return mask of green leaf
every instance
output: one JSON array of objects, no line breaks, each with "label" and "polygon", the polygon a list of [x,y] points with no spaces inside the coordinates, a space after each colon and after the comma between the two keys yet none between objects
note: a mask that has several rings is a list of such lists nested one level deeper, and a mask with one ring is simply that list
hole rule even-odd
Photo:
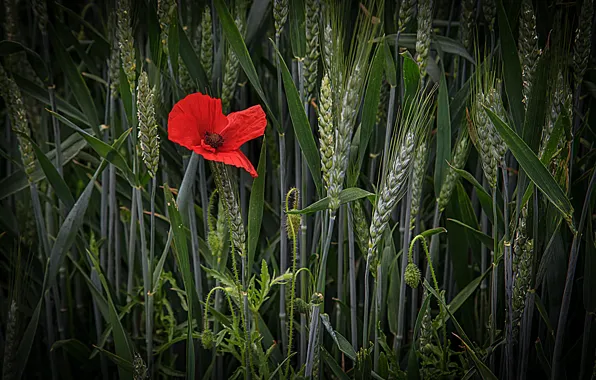
[{"label": "green leaf", "polygon": [[100,135],[99,127],[100,123],[95,103],[87,86],[76,65],[58,37],[51,24],[48,24],[52,44],[54,48],[53,52],[57,62],[56,62],[62,70],[66,78],[71,91],[72,91],[77,102],[85,115],[87,121],[96,135]]},{"label": "green leaf", "polygon": [[320,349],[321,356],[324,362],[328,365],[332,372],[338,379],[343,380],[349,380],[350,378],[342,369],[332,356],[331,356],[323,346],[318,349]]},{"label": "green leaf", "polygon": [[200,92],[210,94],[210,80],[208,79],[199,59],[196,54],[181,24],[178,24],[179,46],[179,50],[180,56],[190,75],[198,84]]},{"label": "green leaf", "polygon": [[348,342],[346,338],[344,337],[338,332],[334,330],[329,320],[329,316],[325,313],[324,313],[319,316],[324,326],[327,331],[331,336],[333,340],[336,344],[340,351],[344,353],[347,357],[354,361],[356,360],[356,353],[352,345]]},{"label": "green leaf", "polygon": [[[434,34],[431,37],[431,49],[439,50],[439,48],[444,52],[459,55],[475,65],[473,57],[469,53],[467,49],[459,42],[450,38]],[[400,48],[403,47],[410,49],[416,49],[417,33],[403,33],[399,35],[399,44]],[[395,45],[396,36],[394,33],[383,37],[387,42],[393,46]]]},{"label": "green leaf", "polygon": [[265,186],[267,165],[266,144],[265,139],[263,139],[258,167],[257,168],[258,177],[253,182],[253,183],[250,195],[248,215],[248,224],[247,231],[248,233],[247,244],[248,265],[249,271],[252,266],[261,228],[265,201]]},{"label": "green leaf", "polygon": [[358,179],[368,144],[372,135],[375,126],[377,114],[383,75],[383,49],[377,49],[371,67],[363,106],[360,130],[360,137],[358,147],[358,156],[355,165],[348,173],[349,178],[348,182],[351,186],[355,186]]},{"label": "green leaf", "polygon": [[560,211],[570,227],[572,231],[576,231],[573,222],[573,208],[568,198],[556,181],[534,153],[520,137],[494,113],[485,107],[486,111],[498,132],[509,148],[523,170],[532,181],[545,195],[554,206]]},{"label": "green leaf", "polygon": [[427,230],[426,230],[420,233],[419,235],[424,237],[425,238],[429,238],[435,235],[443,233],[447,233],[447,230],[443,227],[439,227]]},{"label": "green leaf", "polygon": [[[521,135],[523,139],[534,152],[538,151],[542,132],[547,114],[550,114],[549,93],[548,89],[550,80],[549,75],[551,59],[550,58],[551,54],[548,51],[539,57],[535,68],[532,75],[532,81],[531,92],[529,96],[523,131]],[[566,107],[561,107],[562,111]]]},{"label": "green leaf", "polygon": [[[19,170],[0,181],[0,200],[1,200],[11,195],[28,187],[28,181],[27,177],[23,171]],[[77,156],[82,149],[87,145],[86,141],[78,134],[73,134],[63,141],[61,145],[63,157],[63,164],[70,162],[73,158]],[[44,171],[41,168],[40,164],[36,163],[36,169],[32,175],[33,182],[36,183],[46,178]],[[56,154],[55,149],[45,154],[50,161],[55,160]]]},{"label": "green leaf", "polygon": [[410,53],[407,51],[401,54],[403,58],[403,70],[404,92],[404,108],[407,109],[407,105],[410,100],[416,98],[416,94],[420,85],[420,71],[418,66],[416,62],[412,57]]},{"label": "green leaf", "polygon": [[70,209],[74,205],[75,201],[68,187],[68,186],[58,172],[56,168],[35,142],[27,136],[32,145],[39,163],[46,177],[52,186],[59,199]]},{"label": "green leaf", "polygon": [[490,267],[489,269],[472,281],[455,296],[451,301],[448,306],[449,311],[454,315],[460,308],[472,295],[482,282],[488,275],[493,270]]},{"label": "green leaf", "polygon": [[[385,64],[385,72],[388,83],[393,87],[397,87],[397,76],[396,72],[395,63],[393,59],[392,53],[386,39],[385,39],[383,44],[383,48]],[[371,73],[373,74],[376,72],[372,69]]]},{"label": "green leaf", "polygon": [[303,0],[290,0],[289,11],[290,38],[293,55],[298,58],[303,58],[306,54],[305,18],[305,6]]},{"label": "green leaf", "polygon": [[192,337],[192,327],[194,318],[192,297],[194,292],[193,275],[192,275],[186,237],[182,220],[178,207],[170,189],[167,184],[163,184],[166,202],[168,208],[170,219],[170,224],[173,231],[174,244],[177,261],[181,272],[185,289],[187,293],[188,300],[187,339],[187,345],[186,360],[187,378],[191,379],[195,379],[195,358],[194,345]]},{"label": "green leaf", "polygon": [[490,250],[494,250],[493,240],[491,237],[481,231],[478,230],[458,220],[450,218],[446,219],[451,222],[453,222],[467,229],[476,238],[482,243]]},{"label": "green leaf", "polygon": [[[492,204],[492,198],[480,183],[476,180],[474,176],[462,169],[458,169],[450,165],[451,169],[456,171],[461,177],[465,179],[473,185],[476,190],[477,195],[482,208],[491,223],[495,224],[494,223]],[[502,215],[501,210],[497,207],[497,221],[502,225]]]},{"label": "green leaf", "polygon": [[434,179],[435,198],[439,198],[441,188],[447,172],[447,162],[450,158],[451,154],[451,123],[449,101],[449,97],[444,70],[442,70],[440,81],[438,97],[437,118],[436,152]]},{"label": "green leaf", "polygon": [[0,56],[7,56],[23,51],[26,53],[29,62],[39,77],[46,84],[48,80],[48,73],[47,69],[46,64],[42,58],[34,51],[19,43],[14,41],[5,40],[0,42]]},{"label": "green leaf", "polygon": [[[103,273],[97,257],[91,252],[87,250],[88,255],[98,275],[105,292],[108,305],[109,317],[107,321],[112,328],[115,349],[117,356],[130,363],[133,361],[133,354],[129,339],[123,327],[111,295],[110,288]],[[132,379],[132,371],[118,363],[119,377],[121,379]]]},{"label": "green leaf", "polygon": [[319,151],[316,145],[310,124],[306,115],[303,104],[284,60],[277,48],[273,44],[279,57],[279,65],[282,72],[282,76],[287,100],[288,108],[290,114],[295,135],[311,173],[316,187],[319,194],[322,194],[322,188],[320,161]]},{"label": "green leaf", "polygon": [[51,351],[62,349],[69,354],[74,358],[76,362],[84,363],[88,360],[91,353],[91,351],[88,346],[83,343],[79,340],[74,338],[72,339],[60,340],[53,343],[51,349]]},{"label": "green leaf", "polygon": [[225,0],[214,0],[213,3],[217,12],[225,36],[232,50],[238,59],[240,64],[253,87],[260,97],[267,110],[267,114],[270,119],[279,132],[283,132],[279,123],[275,117],[268,102],[260,83],[259,78],[243,39],[224,1]]},{"label": "green leaf", "polygon": [[[340,204],[351,202],[362,198],[367,197],[372,201],[374,198],[375,194],[359,188],[351,187],[353,188],[343,189],[339,196]],[[329,205],[330,199],[329,197],[325,197],[301,210],[292,210],[287,213],[292,214],[308,214],[328,209]]]},{"label": "green leaf", "polygon": [[475,352],[473,343],[472,343],[459,323],[455,318],[452,311],[445,304],[442,297],[438,294],[434,288],[430,286],[425,279],[424,285],[428,292],[434,296],[443,310],[447,312],[460,336],[456,335],[464,345],[468,354],[469,354],[483,379],[496,380],[498,379],[483,362],[478,357]]},{"label": "green leaf", "polygon": [[505,88],[508,100],[509,108],[512,115],[516,130],[521,131],[524,119],[525,112],[523,102],[522,73],[516,42],[509,23],[501,0],[497,0],[497,4],[499,33],[501,45],[500,51],[503,62],[503,72]]},{"label": "green leaf", "polygon": [[93,45],[97,46],[103,58],[109,57],[110,49],[110,44],[106,38],[96,29],[88,22],[78,14],[69,8],[57,2],[53,3],[53,5],[58,7],[61,12],[65,12],[80,25],[85,27],[85,33],[88,38],[93,41]]},{"label": "green leaf", "polygon": [[[30,96],[44,104],[49,105],[50,101],[49,95],[47,89],[39,86],[28,79],[21,77],[14,73],[13,74],[13,79],[23,94]],[[78,109],[57,95],[56,93],[53,98],[55,98],[57,111],[62,113],[90,127],[91,125],[84,114]]]},{"label": "green leaf", "polygon": [[[120,170],[131,185],[132,186],[136,185],[137,181],[132,171],[125,160],[122,156],[119,151],[118,151],[108,144],[93,136],[70,121],[63,116],[49,110],[48,111],[67,126],[73,129],[80,134],[95,151],[103,158],[115,166]],[[118,139],[123,139],[131,133],[131,129],[127,129]]]}]

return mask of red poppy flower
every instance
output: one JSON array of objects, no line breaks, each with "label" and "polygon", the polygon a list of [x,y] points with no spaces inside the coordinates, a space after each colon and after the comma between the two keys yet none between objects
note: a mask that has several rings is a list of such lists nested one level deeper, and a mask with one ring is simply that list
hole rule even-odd
[{"label": "red poppy flower", "polygon": [[196,93],[187,96],[175,104],[169,115],[168,124],[168,139],[201,155],[208,160],[221,162],[244,169],[254,177],[257,177],[257,173],[252,164],[240,150],[241,145],[248,141],[263,135],[267,123],[265,114],[260,105],[253,106],[245,110],[224,115],[222,111],[221,100],[200,93]]}]

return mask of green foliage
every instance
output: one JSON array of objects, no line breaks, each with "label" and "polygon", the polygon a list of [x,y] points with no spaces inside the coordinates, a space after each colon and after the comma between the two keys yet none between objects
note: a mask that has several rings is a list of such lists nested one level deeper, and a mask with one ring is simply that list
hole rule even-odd
[{"label": "green foliage", "polygon": [[[351,379],[486,379],[522,377],[588,378],[594,369],[594,334],[589,333],[595,308],[594,177],[596,159],[592,105],[596,98],[592,45],[593,1],[565,2],[460,1],[216,0],[212,2],[119,0],[86,6],[7,0],[3,2],[3,39],[0,43],[0,114],[6,122],[0,126],[0,349],[3,379],[36,378],[122,378],[281,379],[324,378]],[[178,100],[196,90],[222,99],[226,114],[261,104],[269,123],[264,134],[240,148],[259,176],[253,179],[237,166],[211,161],[168,140],[168,114]],[[190,123],[187,130],[192,139],[202,140]]]}]

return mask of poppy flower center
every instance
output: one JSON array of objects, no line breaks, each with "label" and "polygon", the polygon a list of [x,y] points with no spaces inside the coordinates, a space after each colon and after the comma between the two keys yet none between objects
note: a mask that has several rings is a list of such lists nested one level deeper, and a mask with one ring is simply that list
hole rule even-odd
[{"label": "poppy flower center", "polygon": [[206,132],[205,133],[204,142],[208,145],[215,149],[219,148],[224,142],[224,140],[222,136],[216,133]]}]

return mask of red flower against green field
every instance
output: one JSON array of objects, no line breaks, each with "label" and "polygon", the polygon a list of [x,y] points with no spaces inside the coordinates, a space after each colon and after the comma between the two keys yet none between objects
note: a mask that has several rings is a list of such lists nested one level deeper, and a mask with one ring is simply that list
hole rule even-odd
[{"label": "red flower against green field", "polygon": [[265,114],[260,105],[253,106],[245,110],[231,113],[227,116],[223,114],[221,100],[200,93],[196,93],[187,96],[175,104],[169,115],[168,124],[168,139],[201,155],[208,160],[221,162],[244,169],[254,177],[257,177],[257,173],[251,162],[240,150],[241,145],[264,134],[267,123]]}]

